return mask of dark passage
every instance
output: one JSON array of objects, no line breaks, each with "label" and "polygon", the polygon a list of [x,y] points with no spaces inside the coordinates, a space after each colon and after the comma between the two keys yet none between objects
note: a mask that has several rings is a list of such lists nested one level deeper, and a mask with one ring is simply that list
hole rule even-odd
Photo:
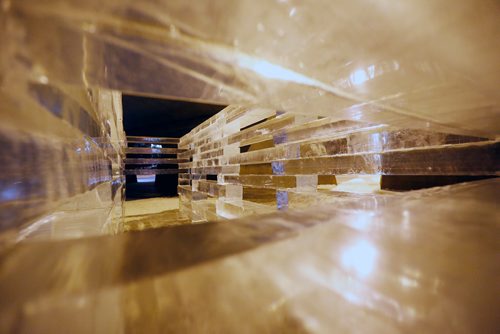
[{"label": "dark passage", "polygon": [[[180,138],[192,129],[224,108],[225,106],[182,101],[153,98],[141,96],[123,95],[123,115],[124,129],[127,136],[164,137]],[[177,196],[178,174],[160,174],[153,176],[144,176],[126,175],[126,200],[167,196]],[[153,158],[169,158],[165,154]],[[134,158],[141,157],[140,155],[127,156],[127,158]]]}]

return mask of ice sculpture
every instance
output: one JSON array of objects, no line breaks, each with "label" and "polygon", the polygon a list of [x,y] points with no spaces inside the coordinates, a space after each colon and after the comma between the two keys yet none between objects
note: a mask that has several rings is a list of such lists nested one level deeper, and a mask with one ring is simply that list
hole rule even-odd
[{"label": "ice sculpture", "polygon": [[[112,1],[44,0],[0,0],[0,146],[2,161],[0,192],[0,332],[38,333],[183,332],[274,332],[319,333],[342,332],[419,332],[498,333],[498,180],[498,138],[500,123],[500,45],[500,2],[493,0],[374,1],[360,0],[238,0],[185,1],[179,0]],[[120,92],[230,105],[181,139],[179,189],[182,211],[143,221],[121,222],[124,135],[121,126]],[[468,183],[405,192],[384,191],[414,182],[445,184],[457,178]],[[240,218],[226,222],[161,228],[157,221],[172,216],[187,223],[186,212],[194,222]],[[139,228],[156,228],[128,233],[112,233]]]}]

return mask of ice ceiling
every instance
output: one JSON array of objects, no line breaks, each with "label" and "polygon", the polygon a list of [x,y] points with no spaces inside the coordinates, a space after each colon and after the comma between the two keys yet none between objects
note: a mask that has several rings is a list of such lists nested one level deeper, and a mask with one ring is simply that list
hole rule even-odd
[{"label": "ice ceiling", "polygon": [[191,2],[183,1],[40,1],[2,1],[4,30],[2,60],[3,80],[16,79],[22,73],[43,82],[48,80],[72,85],[89,86],[223,104],[256,104],[290,112],[369,121],[413,128],[428,128],[463,134],[496,137],[499,131],[500,48],[498,41],[500,26],[498,1],[415,0],[402,2],[383,0],[316,1],[270,0],[220,0]]}]

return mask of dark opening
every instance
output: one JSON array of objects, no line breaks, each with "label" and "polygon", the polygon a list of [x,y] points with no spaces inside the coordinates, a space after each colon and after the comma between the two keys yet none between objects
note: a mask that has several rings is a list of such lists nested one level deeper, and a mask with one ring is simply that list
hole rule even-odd
[{"label": "dark opening", "polygon": [[[160,137],[167,137],[180,138],[192,129],[224,108],[226,106],[155,98],[141,96],[123,95],[122,101],[123,105],[123,117],[124,129],[127,136]],[[126,200],[144,198],[168,196],[177,196],[178,174],[159,174],[154,176],[144,176],[126,175]],[[175,158],[175,155],[163,154],[154,155],[132,154],[127,154],[127,158]],[[174,147],[176,145],[162,145],[163,148]],[[142,143],[129,146],[145,147]],[[127,165],[126,167],[133,166],[143,168],[149,168],[145,166]],[[172,167],[169,165],[159,165],[156,167]]]}]

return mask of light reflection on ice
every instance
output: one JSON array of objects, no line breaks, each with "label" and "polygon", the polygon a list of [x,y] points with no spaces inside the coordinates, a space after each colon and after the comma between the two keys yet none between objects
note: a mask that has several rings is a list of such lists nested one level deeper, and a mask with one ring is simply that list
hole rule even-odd
[{"label": "light reflection on ice", "polygon": [[347,247],[342,253],[341,258],[341,262],[344,268],[352,271],[361,278],[365,278],[369,276],[374,270],[376,265],[377,255],[377,251],[373,244],[365,240],[359,240]]}]

